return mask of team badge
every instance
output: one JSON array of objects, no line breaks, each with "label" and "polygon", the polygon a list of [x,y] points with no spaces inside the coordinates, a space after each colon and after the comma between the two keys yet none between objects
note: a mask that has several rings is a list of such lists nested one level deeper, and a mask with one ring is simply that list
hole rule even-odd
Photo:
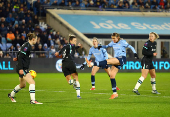
[{"label": "team badge", "polygon": [[144,46],[147,46],[148,44],[149,43],[145,43]]},{"label": "team badge", "polygon": [[28,48],[26,47],[25,46],[24,51],[27,51]]}]

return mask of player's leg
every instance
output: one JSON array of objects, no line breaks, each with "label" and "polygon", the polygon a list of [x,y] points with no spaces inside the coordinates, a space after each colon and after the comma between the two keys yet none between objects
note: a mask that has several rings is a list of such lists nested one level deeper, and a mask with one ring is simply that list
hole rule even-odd
[{"label": "player's leg", "polygon": [[78,100],[79,99],[81,99],[80,94],[80,84],[78,78],[78,73],[76,72],[74,73],[72,73],[71,76],[73,77],[74,81],[73,82],[73,86],[76,90]]},{"label": "player's leg", "polygon": [[16,102],[16,100],[14,98],[15,94],[19,92],[20,90],[26,86],[26,82],[23,78],[19,77],[20,84],[17,85],[12,92],[8,94],[8,97],[12,99],[11,100],[12,102]]},{"label": "player's leg", "polygon": [[138,80],[136,84],[134,90],[133,88],[133,92],[137,94],[137,95],[141,95],[140,94],[138,91],[139,86],[140,87],[144,80],[144,78],[145,80],[149,71],[149,69],[141,69],[142,74],[140,78]]},{"label": "player's leg", "polygon": [[155,69],[150,69],[149,72],[151,77],[151,81],[152,91],[153,94],[160,94],[156,89],[156,74]]},{"label": "player's leg", "polygon": [[[111,71],[110,67],[108,67],[104,69],[105,71],[108,75],[110,78],[110,71]],[[121,90],[117,87],[116,85],[116,90]]]},{"label": "player's leg", "polygon": [[110,78],[112,87],[113,94],[112,94],[111,98],[108,99],[113,99],[117,97],[118,97],[118,95],[116,89],[116,82],[115,78],[117,73],[119,69],[114,66],[112,66],[110,74]]},{"label": "player's leg", "polygon": [[32,104],[44,104],[39,102],[35,99],[35,82],[32,77],[30,73],[28,72],[23,78],[25,81],[29,83],[29,89],[31,101],[29,102]]},{"label": "player's leg", "polygon": [[91,74],[91,80],[92,88],[89,90],[95,90],[95,75],[99,69],[99,67],[97,66],[93,66]]}]

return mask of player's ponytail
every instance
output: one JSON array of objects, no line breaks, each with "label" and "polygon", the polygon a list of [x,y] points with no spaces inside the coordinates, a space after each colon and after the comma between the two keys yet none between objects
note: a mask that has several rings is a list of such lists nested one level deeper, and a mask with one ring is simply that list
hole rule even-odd
[{"label": "player's ponytail", "polygon": [[69,34],[69,42],[73,40],[73,38],[76,38],[76,36],[71,34]]},{"label": "player's ponytail", "polygon": [[158,39],[159,37],[159,35],[158,34],[154,32],[150,32],[150,34],[154,34],[155,35],[155,39]]},{"label": "player's ponytail", "polygon": [[119,34],[117,33],[112,33],[111,37],[112,36],[114,36],[118,38],[118,41],[122,40],[121,39]]},{"label": "player's ponytail", "polygon": [[36,35],[33,33],[28,33],[27,36],[29,40],[33,40],[31,39],[36,38]]}]

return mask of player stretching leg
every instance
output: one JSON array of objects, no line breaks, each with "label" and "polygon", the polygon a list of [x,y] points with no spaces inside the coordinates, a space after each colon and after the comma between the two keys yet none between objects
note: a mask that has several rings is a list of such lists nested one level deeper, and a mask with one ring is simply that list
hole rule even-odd
[{"label": "player stretching leg", "polygon": [[156,44],[157,44],[155,40],[160,37],[159,36],[157,33],[153,32],[152,31],[149,35],[149,40],[146,42],[145,43],[143,47],[142,53],[144,56],[141,61],[142,70],[141,68],[141,70],[142,74],[138,81],[137,82],[134,89],[133,88],[133,92],[137,94],[137,95],[141,95],[140,94],[138,91],[138,89],[143,82],[145,78],[146,79],[148,73],[150,73],[151,79],[152,93],[155,94],[159,94],[161,93],[157,92],[156,87],[156,82],[155,77],[156,79],[156,74],[155,69],[152,62],[153,57],[157,55],[156,50]]},{"label": "player stretching leg", "polygon": [[[72,35],[69,35],[69,44],[68,44],[61,49],[60,51],[55,53],[55,56],[57,56],[61,54],[63,54],[62,66],[62,70],[64,74],[64,75],[66,78],[67,82],[71,85],[73,84],[73,86],[76,90],[77,96],[78,99],[82,98],[80,96],[80,84],[78,80],[78,73],[77,73],[75,64],[74,59],[75,50],[79,48],[78,47],[82,44],[80,44],[77,46],[75,46],[77,42],[76,36]],[[71,77],[72,75],[73,79]]]},{"label": "player stretching leg", "polygon": [[[94,66],[98,66],[104,68],[109,64],[112,65],[111,71],[110,73],[110,77],[112,88],[113,93],[109,99],[113,99],[117,97],[118,97],[118,95],[116,89],[116,82],[115,78],[118,71],[125,63],[126,61],[126,48],[130,48],[133,52],[135,56],[135,58],[138,58],[138,56],[134,48],[130,45],[124,40],[121,39],[118,33],[114,33],[111,35],[112,41],[113,42],[111,42],[107,45],[97,47],[100,49],[100,48],[104,48],[113,47],[114,51],[114,58],[109,59],[102,61],[98,62],[94,62]],[[88,66],[92,67],[93,64],[89,61],[86,58],[86,61],[88,65]]]},{"label": "player stretching leg", "polygon": [[[90,48],[88,57],[87,58],[89,61],[92,54],[93,54],[95,58],[95,61],[102,61],[108,59],[108,55],[107,51],[103,48],[102,47],[99,51],[98,46],[99,43],[97,38],[95,36],[93,39],[93,47]],[[93,66],[91,73],[91,80],[92,88],[89,90],[95,90],[95,75],[99,69],[100,67],[97,66]],[[106,68],[104,68],[104,69],[110,78],[109,72],[110,74],[110,67],[106,66]],[[80,69],[83,70],[86,63],[85,61],[81,66]],[[121,90],[117,87],[116,88],[117,90]]]},{"label": "player stretching leg", "polygon": [[16,66],[16,70],[19,75],[19,78],[20,84],[16,86],[12,92],[8,94],[8,96],[11,100],[12,102],[16,102],[16,100],[14,98],[15,94],[19,92],[20,90],[26,86],[26,82],[28,82],[30,84],[29,87],[30,96],[31,100],[30,103],[33,104],[44,104],[42,103],[41,103],[35,100],[35,82],[30,74],[28,70],[29,69],[30,61],[30,56],[29,58],[30,54],[31,48],[33,44],[36,44],[37,40],[37,36],[35,34],[31,33],[29,34],[27,34],[29,41],[24,43],[21,48],[21,49],[18,53],[17,58],[14,58],[13,61],[18,61],[17,65]]}]

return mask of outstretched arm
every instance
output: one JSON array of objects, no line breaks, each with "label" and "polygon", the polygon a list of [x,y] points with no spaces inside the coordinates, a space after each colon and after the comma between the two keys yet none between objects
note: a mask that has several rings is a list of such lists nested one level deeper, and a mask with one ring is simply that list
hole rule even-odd
[{"label": "outstretched arm", "polygon": [[[87,58],[89,61],[92,55],[92,50],[90,48],[89,53]],[[83,64],[85,65],[86,64],[86,60]]]}]

